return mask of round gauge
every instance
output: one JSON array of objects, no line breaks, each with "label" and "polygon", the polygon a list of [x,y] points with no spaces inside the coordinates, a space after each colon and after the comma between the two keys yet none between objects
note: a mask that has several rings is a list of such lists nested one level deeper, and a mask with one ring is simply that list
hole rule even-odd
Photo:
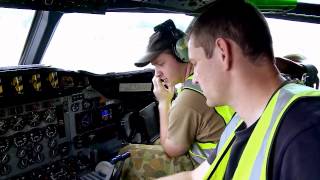
[{"label": "round gauge", "polygon": [[4,154],[0,156],[0,162],[1,164],[5,164],[9,162],[10,158],[11,157],[7,154]]},{"label": "round gauge", "polygon": [[30,131],[29,136],[31,141],[35,143],[38,142],[40,142],[42,140],[43,136],[43,134],[41,130],[39,129],[32,129],[34,130]]},{"label": "round gauge", "polygon": [[22,130],[25,126],[27,122],[26,121],[23,117],[22,119],[22,116],[14,116],[11,120],[12,125],[13,123],[12,129],[16,131],[18,131]]},{"label": "round gauge", "polygon": [[33,127],[35,127],[39,125],[41,121],[40,119],[40,115],[39,112],[31,112],[29,115],[29,119],[28,117],[29,121],[29,125]]},{"label": "round gauge", "polygon": [[50,139],[48,142],[48,147],[51,149],[56,147],[57,143],[58,142],[54,139]]},{"label": "round gauge", "polygon": [[23,146],[27,143],[28,139],[26,135],[27,134],[22,133],[18,133],[14,136],[13,141],[15,146],[18,147],[18,148]]},{"label": "round gauge", "polygon": [[54,122],[57,118],[56,117],[56,113],[54,108],[52,108],[48,109],[46,112],[45,110],[44,116],[44,120],[49,123]]},{"label": "round gauge", "polygon": [[27,150],[25,149],[18,149],[16,155],[18,158],[22,158],[26,156]]},{"label": "round gauge", "polygon": [[0,119],[0,135],[1,135],[5,134],[8,130],[10,125],[10,122],[8,120],[4,119]]},{"label": "round gauge", "polygon": [[87,109],[91,108],[92,105],[91,104],[89,100],[83,100],[82,105],[83,109],[87,110]]},{"label": "round gauge", "polygon": [[4,153],[9,150],[10,146],[10,140],[9,139],[5,137],[6,138],[1,138],[0,141],[0,153]]},{"label": "round gauge", "polygon": [[54,125],[48,125],[45,130],[46,136],[49,138],[55,137],[57,134],[57,127]]},{"label": "round gauge", "polygon": [[40,144],[38,144],[34,146],[34,152],[40,153],[43,149],[43,146]]},{"label": "round gauge", "polygon": [[73,112],[77,112],[79,109],[80,108],[79,103],[73,103],[71,106],[71,111]]}]

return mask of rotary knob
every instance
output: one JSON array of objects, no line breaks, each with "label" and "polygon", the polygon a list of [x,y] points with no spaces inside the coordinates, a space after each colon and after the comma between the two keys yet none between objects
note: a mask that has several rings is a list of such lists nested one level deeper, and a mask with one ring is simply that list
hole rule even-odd
[{"label": "rotary knob", "polygon": [[44,155],[40,153],[36,154],[35,158],[35,162],[40,163],[44,160]]},{"label": "rotary knob", "polygon": [[7,165],[1,165],[0,168],[0,175],[3,176],[10,174],[11,170],[11,167]]},{"label": "rotary knob", "polygon": [[58,150],[56,149],[51,149],[50,148],[49,155],[51,158],[55,158],[58,154]]},{"label": "rotary knob", "polygon": [[48,147],[51,149],[56,147],[57,143],[58,142],[54,139],[50,139],[48,142]]},{"label": "rotary knob", "polygon": [[18,168],[23,169],[25,169],[28,165],[28,160],[26,159],[21,159],[18,163]]}]

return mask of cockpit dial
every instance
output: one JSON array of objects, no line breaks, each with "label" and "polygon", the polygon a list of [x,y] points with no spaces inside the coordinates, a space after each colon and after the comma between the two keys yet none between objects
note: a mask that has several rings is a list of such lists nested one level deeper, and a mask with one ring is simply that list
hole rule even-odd
[{"label": "cockpit dial", "polygon": [[0,140],[0,153],[2,154],[9,150],[10,146],[10,142],[9,138],[5,137],[2,137]]},{"label": "cockpit dial", "polygon": [[49,108],[48,110],[44,112],[44,120],[49,123],[53,122],[57,119],[56,116],[56,112],[54,108]]},{"label": "cockpit dial", "polygon": [[13,116],[12,120],[11,118],[11,123],[13,124],[12,129],[16,131],[20,131],[21,130],[26,126],[27,122],[22,116]]},{"label": "cockpit dial", "polygon": [[45,130],[46,135],[48,138],[52,138],[56,136],[57,134],[57,129],[56,125],[50,124],[52,125],[48,125]]},{"label": "cockpit dial", "polygon": [[40,116],[40,112],[31,112],[28,116],[29,121],[28,122],[30,126],[35,127],[39,125],[41,121]]},{"label": "cockpit dial", "polygon": [[28,140],[28,139],[25,133],[20,133],[22,132],[18,133],[14,136],[13,141],[15,146],[18,147],[18,148],[23,146],[26,145],[26,144]]},{"label": "cockpit dial", "polygon": [[10,126],[10,122],[6,119],[0,119],[0,135],[4,135],[8,130]]}]

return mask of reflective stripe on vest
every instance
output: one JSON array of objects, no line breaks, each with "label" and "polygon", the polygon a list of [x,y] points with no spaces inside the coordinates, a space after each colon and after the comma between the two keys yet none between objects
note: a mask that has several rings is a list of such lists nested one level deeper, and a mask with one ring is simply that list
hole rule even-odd
[{"label": "reflective stripe on vest", "polygon": [[[198,163],[200,164],[201,163],[208,157],[214,148],[216,148],[217,144],[212,142],[203,143],[199,142],[197,142],[192,144],[189,150],[189,153],[193,160]],[[191,74],[183,84],[182,88],[179,91],[178,89],[178,94],[182,92],[185,89],[189,89],[197,92],[203,95],[202,91],[199,85],[198,84],[194,84],[192,81],[193,76]]]},{"label": "reflective stripe on vest", "polygon": [[231,146],[235,135],[234,130],[238,128],[238,126],[243,122],[238,114],[235,114],[231,121],[229,123],[226,127],[221,136],[220,139],[217,149],[217,155],[215,159],[212,163],[209,169],[206,174],[205,173],[204,179],[211,179],[222,180],[224,177],[225,172],[229,158],[231,150]]},{"label": "reflective stripe on vest", "polygon": [[[267,179],[267,164],[272,142],[277,131],[277,128],[281,120],[283,115],[291,104],[299,98],[304,97],[320,96],[320,91],[304,86],[296,84],[287,84],[278,90],[271,99],[253,131],[244,149],[234,174],[233,179],[237,180],[247,179],[254,180],[259,179],[263,180]],[[208,172],[205,174],[204,179],[213,179],[222,180],[224,176],[229,158],[231,146],[234,138],[234,133],[237,127],[241,122],[239,117],[237,114],[231,121],[223,134],[223,138],[221,138],[218,147],[218,155],[210,167]]]},{"label": "reflective stripe on vest", "polygon": [[197,142],[192,144],[190,150],[189,148],[189,153],[193,160],[199,164],[200,164],[209,157],[209,156],[212,152],[212,150],[216,148],[217,144],[212,142],[206,143]]}]

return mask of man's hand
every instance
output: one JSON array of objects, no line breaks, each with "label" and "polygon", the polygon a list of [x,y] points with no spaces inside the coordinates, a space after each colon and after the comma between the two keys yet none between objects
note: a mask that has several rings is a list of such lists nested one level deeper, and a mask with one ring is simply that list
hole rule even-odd
[{"label": "man's hand", "polygon": [[[154,87],[154,88],[153,92],[160,104],[161,103],[166,103],[164,104],[170,103],[174,95],[174,87],[170,85],[165,84],[159,77],[154,76],[152,80]],[[168,86],[167,88],[165,87]]]}]

